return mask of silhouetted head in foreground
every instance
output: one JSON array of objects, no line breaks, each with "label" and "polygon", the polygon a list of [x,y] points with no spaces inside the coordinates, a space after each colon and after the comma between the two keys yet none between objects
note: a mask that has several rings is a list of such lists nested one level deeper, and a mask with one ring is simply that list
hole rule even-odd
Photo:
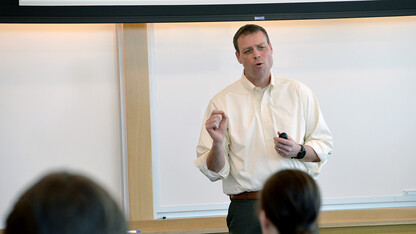
[{"label": "silhouetted head in foreground", "polygon": [[261,193],[260,204],[260,212],[259,216],[263,233],[299,234],[314,233],[319,233],[318,225],[317,221],[321,203],[321,198],[319,189],[314,179],[308,174],[299,170],[282,170],[271,176],[266,182]]},{"label": "silhouetted head in foreground", "polygon": [[91,180],[83,176],[79,175],[62,172],[63,173],[52,173],[44,177],[25,192],[16,203],[6,222],[5,234],[15,234],[19,233],[32,234],[91,234],[95,233],[106,234],[125,234],[127,229],[125,219],[121,211],[118,206],[105,190]]}]

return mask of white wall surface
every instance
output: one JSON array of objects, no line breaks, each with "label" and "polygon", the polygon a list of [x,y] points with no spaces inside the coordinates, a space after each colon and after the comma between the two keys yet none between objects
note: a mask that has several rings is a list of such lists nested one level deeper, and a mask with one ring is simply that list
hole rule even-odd
[{"label": "white wall surface", "polygon": [[[324,209],[339,209],[335,205],[348,205],[347,208],[360,208],[416,205],[416,197],[403,197],[403,190],[416,189],[416,159],[413,145],[416,140],[416,93],[414,89],[416,85],[416,17],[404,17],[348,19],[280,21],[257,22],[267,29],[274,49],[274,73],[304,82],[314,91],[320,103],[323,114],[333,134],[335,147],[333,154],[318,179],[324,197]],[[154,85],[152,92],[155,105],[153,111],[157,117],[154,139],[158,149],[154,151],[160,177],[155,179],[159,197],[157,202],[158,216],[177,217],[193,215],[214,215],[225,214],[229,198],[222,193],[221,182],[211,183],[193,164],[204,112],[209,101],[219,91],[239,78],[243,68],[236,60],[232,43],[232,38],[237,29],[247,22],[223,22],[219,23],[198,23],[154,24]]]},{"label": "white wall surface", "polygon": [[66,170],[78,172],[87,175],[106,188],[117,201],[122,205],[122,193],[119,90],[116,55],[116,33],[114,24],[75,25],[65,24],[43,25],[1,24],[0,29],[0,177],[0,228],[4,227],[5,220],[13,204],[22,191],[50,170]]}]

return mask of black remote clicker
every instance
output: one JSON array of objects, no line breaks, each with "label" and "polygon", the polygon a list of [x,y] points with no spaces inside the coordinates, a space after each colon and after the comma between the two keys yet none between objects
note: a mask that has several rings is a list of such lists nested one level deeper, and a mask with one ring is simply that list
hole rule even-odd
[{"label": "black remote clicker", "polygon": [[287,133],[283,132],[279,135],[279,139],[280,138],[288,139],[288,137]]}]

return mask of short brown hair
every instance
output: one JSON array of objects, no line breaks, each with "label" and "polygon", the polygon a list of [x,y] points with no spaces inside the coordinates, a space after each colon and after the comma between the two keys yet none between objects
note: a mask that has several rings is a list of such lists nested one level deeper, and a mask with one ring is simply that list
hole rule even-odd
[{"label": "short brown hair", "polygon": [[283,170],[276,173],[269,178],[265,184],[261,194],[259,205],[260,205],[260,209],[264,210],[266,216],[275,226],[280,233],[294,233],[298,234],[315,233],[319,233],[317,220],[321,204],[321,198],[318,186],[313,178],[308,174],[299,170]]},{"label": "short brown hair", "polygon": [[266,37],[268,45],[269,44],[270,44],[269,36],[264,28],[258,25],[252,24],[248,24],[239,28],[239,29],[235,34],[233,38],[233,41],[234,47],[237,53],[239,53],[239,49],[237,41],[239,37],[243,35],[247,35],[261,31],[262,32],[263,32]]}]

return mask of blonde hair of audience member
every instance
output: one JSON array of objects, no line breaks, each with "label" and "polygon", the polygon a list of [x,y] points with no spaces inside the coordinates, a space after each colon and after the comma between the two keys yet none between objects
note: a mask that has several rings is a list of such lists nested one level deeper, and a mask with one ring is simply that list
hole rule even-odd
[{"label": "blonde hair of audience member", "polygon": [[299,170],[282,170],[271,176],[266,182],[261,193],[259,204],[260,211],[259,216],[263,234],[279,233],[284,234],[300,234],[319,233],[317,220],[321,204],[321,198],[319,189],[314,179],[308,174]]},{"label": "blonde hair of audience member", "polygon": [[128,231],[125,219],[121,211],[116,203],[105,190],[91,180],[81,175],[72,174],[64,172],[58,172],[49,174],[41,179],[26,191],[17,202],[7,219],[6,224],[5,234],[15,234],[19,233],[32,234],[90,234],[94,233],[107,234],[124,234]]}]

